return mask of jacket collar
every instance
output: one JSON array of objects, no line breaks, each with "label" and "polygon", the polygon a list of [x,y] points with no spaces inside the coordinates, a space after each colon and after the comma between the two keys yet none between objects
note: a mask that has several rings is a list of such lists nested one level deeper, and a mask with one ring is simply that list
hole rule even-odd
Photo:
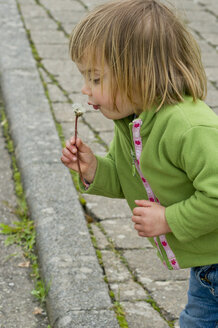
[{"label": "jacket collar", "polygon": [[114,120],[115,125],[119,128],[118,129],[122,131],[126,136],[129,135],[129,131],[134,121],[135,120],[139,119],[143,122],[142,123],[140,131],[141,136],[143,136],[150,133],[150,132],[152,128],[158,112],[156,112],[156,108],[157,107],[153,108],[148,111],[143,112],[136,118],[132,115],[122,119],[118,120]]}]

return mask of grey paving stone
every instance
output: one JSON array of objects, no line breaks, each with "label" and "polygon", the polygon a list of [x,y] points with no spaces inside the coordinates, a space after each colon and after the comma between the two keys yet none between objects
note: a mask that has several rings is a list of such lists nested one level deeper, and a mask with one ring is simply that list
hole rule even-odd
[{"label": "grey paving stone", "polygon": [[40,44],[48,44],[46,45],[53,44],[66,44],[66,37],[62,31],[54,30],[44,30],[38,31],[35,30],[31,31],[31,37],[36,47]]},{"label": "grey paving stone", "polygon": [[93,109],[88,113],[86,114],[85,118],[88,123],[92,126],[95,131],[99,132],[103,132],[114,131],[114,125],[113,121],[108,119],[102,115],[99,111],[94,111]]},{"label": "grey paving stone", "polygon": [[166,269],[159,259],[156,254],[156,250],[152,249],[147,249],[145,250],[128,250],[123,252],[123,255],[127,261],[131,270],[138,279],[145,287],[149,289],[150,283],[153,281],[168,281],[187,280],[189,277],[189,270],[170,270]]},{"label": "grey paving stone", "polygon": [[86,311],[72,311],[68,313],[69,314],[61,318],[55,323],[54,328],[70,328],[74,327],[78,328],[82,328],[86,327],[93,328],[97,327],[102,328],[108,327],[113,328],[117,328],[120,326],[119,325],[112,310],[105,310],[99,311],[93,310],[88,312]]},{"label": "grey paving stone", "polygon": [[216,33],[217,31],[217,23],[213,21],[210,22],[210,24],[204,23],[203,25],[201,21],[195,20],[197,21],[190,21],[189,26],[196,31],[201,34],[206,33]]},{"label": "grey paving stone", "polygon": [[132,302],[148,299],[148,296],[144,289],[137,283],[132,280],[130,280],[124,283],[112,283],[110,284],[110,288],[113,292],[115,295],[116,300],[119,302],[127,301]]},{"label": "grey paving stone", "polygon": [[205,70],[209,81],[216,83],[218,86],[218,69],[217,67],[213,68],[215,67],[207,67]]},{"label": "grey paving stone", "polygon": [[104,220],[114,218],[123,218],[130,217],[130,212],[131,214],[129,207],[124,199],[111,199],[101,196],[95,197],[97,196],[83,194],[83,196],[87,202],[86,206],[88,211],[90,211],[97,218],[101,220]]},{"label": "grey paving stone", "polygon": [[213,51],[212,51],[208,53],[203,53],[202,56],[203,63],[205,68],[208,67],[214,67],[212,68],[216,67],[217,69],[218,65],[218,54],[215,50]]},{"label": "grey paving stone", "polygon": [[61,2],[56,0],[40,0],[40,3],[52,12],[52,11],[56,11],[67,10],[71,12],[73,12],[79,10],[85,10],[84,7],[81,2],[73,0],[69,1],[70,0],[65,0]]},{"label": "grey paving stone", "polygon": [[36,31],[44,31],[53,30],[53,31],[57,29],[57,24],[53,21],[48,19],[48,17],[33,17],[26,15],[25,16],[25,25],[27,29],[31,30],[31,32]]},{"label": "grey paving stone", "polygon": [[57,10],[53,10],[51,6],[50,9],[50,11],[51,13],[57,21],[64,22],[70,24],[76,23],[84,16],[85,12],[82,8],[78,7],[78,8],[73,9],[73,11],[67,9],[67,7]]},{"label": "grey paving stone", "polygon": [[218,115],[218,107],[214,107],[213,109],[216,114]]},{"label": "grey paving stone", "polygon": [[98,248],[101,249],[106,249],[108,248],[110,244],[106,237],[94,222],[91,226],[94,236],[96,239]]},{"label": "grey paving stone", "polygon": [[[52,105],[54,112],[56,120],[60,123],[65,123],[63,122],[71,123],[72,129],[73,129],[75,121],[75,114],[71,104],[66,102],[62,102],[60,103],[53,103]],[[55,98],[55,93],[54,91],[53,98],[54,100]],[[65,98],[62,95],[63,99]],[[56,100],[58,97],[57,95]],[[55,91],[55,90],[56,89],[52,90]],[[57,86],[56,87],[57,89]],[[52,99],[52,96],[51,97]]]},{"label": "grey paving stone", "polygon": [[55,84],[51,83],[47,83],[46,87],[47,87],[50,100],[53,102],[62,102],[62,103],[67,101],[67,97],[66,97],[61,89]]},{"label": "grey paving stone", "polygon": [[23,3],[21,6],[21,11],[23,16],[25,17],[27,16],[32,18],[35,17],[39,17],[48,18],[48,16],[44,9],[40,6],[35,4],[30,5],[32,4]]},{"label": "grey paving stone", "polygon": [[49,44],[51,45],[45,44],[37,44],[37,51],[40,57],[44,59],[50,59],[61,60],[59,59],[67,60],[68,58],[68,42],[66,42],[66,43],[62,45],[56,44]]},{"label": "grey paving stone", "polygon": [[148,248],[153,248],[147,238],[145,238],[139,237],[135,229],[134,230],[134,225],[132,221],[131,216],[128,218],[124,219],[116,218],[118,219],[108,220],[102,221],[101,224],[109,237],[111,238],[117,248],[122,249],[127,249]]},{"label": "grey paving stone", "polygon": [[193,10],[191,11],[187,10],[186,13],[187,16],[189,21],[197,21],[202,23],[200,24],[207,24],[209,22],[216,22],[216,17],[210,13],[206,11],[201,10],[195,11],[197,10]]},{"label": "grey paving stone", "polygon": [[214,107],[218,105],[218,91],[215,87],[211,86],[208,89],[207,97],[205,101],[210,107]]},{"label": "grey paving stone", "polygon": [[187,302],[188,281],[178,281],[174,282],[170,281],[160,282],[161,281],[157,281],[151,284],[151,297],[156,301],[158,305],[163,311],[167,311],[168,314],[167,317],[168,320],[173,320],[178,319],[181,312],[184,308]]},{"label": "grey paving stone", "polygon": [[[209,43],[215,47],[218,46],[218,36],[216,32],[212,33],[211,32],[209,33],[202,33],[203,38]],[[217,25],[217,30],[218,28],[218,23]]]},{"label": "grey paving stone", "polygon": [[132,278],[130,273],[126,267],[121,261],[119,257],[112,251],[109,251],[105,250],[101,252],[104,265],[105,272],[109,283],[118,282],[125,282],[129,280]]},{"label": "grey paving stone", "polygon": [[169,327],[167,323],[160,317],[159,313],[154,310],[151,306],[151,305],[145,302],[137,302],[133,303],[127,302],[121,302],[121,306],[124,308],[128,325],[132,328],[167,328]]},{"label": "grey paving stone", "polygon": [[114,131],[107,131],[105,132],[100,132],[100,134],[99,134],[101,139],[109,146],[113,139],[114,135]]},{"label": "grey paving stone", "polygon": [[198,44],[200,48],[202,53],[206,53],[205,52],[207,53],[212,51],[213,49],[213,47],[208,44],[205,40],[201,40],[203,41],[198,41]]},{"label": "grey paving stone", "polygon": [[[64,60],[60,59],[54,59],[50,58],[44,59],[42,61],[43,65],[48,71],[50,73],[54,75],[57,77],[61,76],[62,74],[67,75],[67,74],[74,75],[80,76],[80,74],[74,63],[71,60],[69,56]],[[67,51],[66,55],[68,53],[68,49],[65,48]]]}]

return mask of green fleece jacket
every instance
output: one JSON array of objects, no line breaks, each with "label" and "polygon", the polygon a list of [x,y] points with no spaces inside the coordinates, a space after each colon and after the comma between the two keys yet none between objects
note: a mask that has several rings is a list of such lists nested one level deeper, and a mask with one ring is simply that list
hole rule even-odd
[{"label": "green fleece jacket", "polygon": [[[163,107],[159,112],[153,110],[142,113],[139,117],[142,121],[140,132],[142,143],[142,151],[140,161],[140,170],[149,183],[155,196],[159,199],[161,205],[166,206],[166,219],[173,233],[166,234],[166,239],[176,258],[181,268],[206,265],[218,263],[218,116],[202,101],[193,102],[191,97],[185,97],[185,101],[176,105]],[[140,177],[134,167],[133,154],[134,149],[132,132],[133,116],[115,121],[115,134],[108,153],[105,158],[97,157],[98,165],[94,181],[86,192],[80,182],[80,187],[82,192],[116,198],[125,198],[132,210],[135,206],[134,199],[148,199],[147,194]],[[167,265],[169,269],[172,269],[161,243],[158,238],[158,255]],[[149,238],[153,246],[157,247],[153,239]]]}]

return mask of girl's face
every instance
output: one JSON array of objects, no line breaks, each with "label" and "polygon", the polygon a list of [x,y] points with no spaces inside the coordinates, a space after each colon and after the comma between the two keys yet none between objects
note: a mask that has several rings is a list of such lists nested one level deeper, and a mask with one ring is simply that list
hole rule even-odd
[{"label": "girl's face", "polygon": [[77,66],[84,78],[84,85],[81,90],[84,95],[88,96],[88,104],[92,106],[96,110],[100,110],[103,115],[109,119],[115,120],[123,118],[128,116],[134,113],[134,108],[132,104],[128,101],[122,98],[117,90],[116,101],[117,110],[114,106],[113,101],[111,96],[110,85],[110,79],[109,68],[105,63],[104,68],[103,81],[103,86],[101,86],[100,75],[101,77],[101,69],[100,65],[96,64],[94,68],[94,75],[89,68],[84,61],[81,63],[77,63]]}]

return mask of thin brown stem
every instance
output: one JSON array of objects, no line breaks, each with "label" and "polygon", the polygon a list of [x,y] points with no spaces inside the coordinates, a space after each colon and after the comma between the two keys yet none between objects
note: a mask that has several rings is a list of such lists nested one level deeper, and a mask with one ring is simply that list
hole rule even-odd
[{"label": "thin brown stem", "polygon": [[[80,165],[79,156],[79,151],[78,151],[77,152],[77,162],[79,175],[80,179],[82,182],[85,188],[87,188],[87,185],[83,178]],[[77,139],[78,127],[77,129],[78,124],[78,120],[79,116],[77,115],[76,114],[75,125],[75,145],[77,149],[78,150],[78,149],[76,143]]]}]

